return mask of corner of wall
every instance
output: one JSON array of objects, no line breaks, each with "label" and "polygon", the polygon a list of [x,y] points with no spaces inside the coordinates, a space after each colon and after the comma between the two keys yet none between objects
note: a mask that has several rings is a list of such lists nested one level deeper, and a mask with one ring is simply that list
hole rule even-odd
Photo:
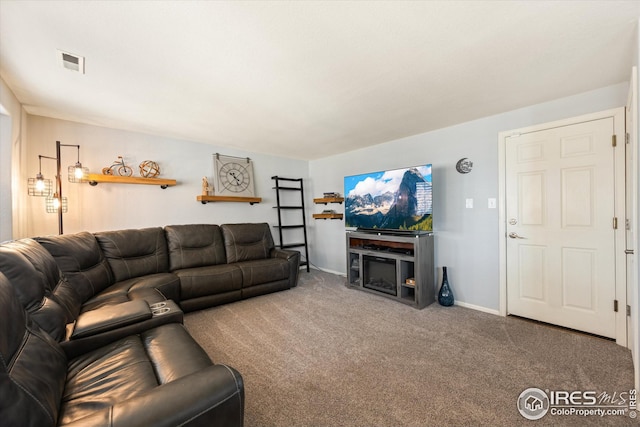
[{"label": "corner of wall", "polygon": [[16,162],[16,151],[20,149],[22,139],[23,121],[26,114],[21,104],[4,80],[0,77],[0,112],[2,116],[2,121],[0,137],[0,150],[1,154],[0,161],[0,204],[5,208],[0,226],[0,241],[12,239],[20,235],[21,228],[19,222],[20,215],[16,214],[16,205],[19,198],[19,180],[21,168]]}]

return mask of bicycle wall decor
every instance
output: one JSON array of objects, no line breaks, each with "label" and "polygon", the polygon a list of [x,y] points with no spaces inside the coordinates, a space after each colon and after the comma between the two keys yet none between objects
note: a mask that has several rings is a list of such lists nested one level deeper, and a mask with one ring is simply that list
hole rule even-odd
[{"label": "bicycle wall decor", "polygon": [[[130,166],[126,165],[123,156],[118,156],[117,160],[114,161],[111,166],[102,168],[102,175],[119,176],[129,177],[133,176],[134,172]],[[141,177],[148,178],[154,178],[160,175],[160,168],[157,162],[149,160],[145,160],[139,164],[139,172]]]},{"label": "bicycle wall decor", "polygon": [[125,164],[123,156],[118,156],[118,158],[111,166],[102,168],[102,173],[105,175],[110,175],[129,176],[133,176],[133,169]]}]

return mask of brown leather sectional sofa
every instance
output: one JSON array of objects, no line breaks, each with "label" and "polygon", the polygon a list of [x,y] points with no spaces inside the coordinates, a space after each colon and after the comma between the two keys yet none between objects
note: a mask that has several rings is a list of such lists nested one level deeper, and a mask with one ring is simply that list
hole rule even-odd
[{"label": "brown leather sectional sofa", "polygon": [[0,245],[0,419],[3,425],[37,425],[172,426],[177,425],[242,426],[244,413],[244,387],[241,375],[231,367],[215,364],[182,326],[183,311],[200,309],[289,288],[297,285],[300,253],[275,248],[268,223],[215,225],[205,224],[185,225],[44,237],[7,242]]}]

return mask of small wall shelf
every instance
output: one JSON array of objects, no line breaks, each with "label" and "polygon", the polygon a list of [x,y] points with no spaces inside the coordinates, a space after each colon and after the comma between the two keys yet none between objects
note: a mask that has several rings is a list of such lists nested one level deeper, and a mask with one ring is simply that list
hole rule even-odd
[{"label": "small wall shelf", "polygon": [[170,186],[174,186],[177,184],[176,180],[170,179],[152,178],[119,176],[99,174],[88,174],[87,180],[91,186],[95,186],[99,183],[110,183],[131,184],[154,185],[158,185],[164,189]]},{"label": "small wall shelf", "polygon": [[311,216],[315,219],[336,219],[340,220],[344,218],[342,213],[317,213],[319,214],[314,214]]},{"label": "small wall shelf", "polygon": [[[343,220],[343,214],[335,212],[331,210],[325,210],[327,211],[311,215],[315,219],[324,219],[322,220],[330,219]],[[345,198],[337,196],[324,197],[320,198],[314,198],[313,200],[315,204],[324,204],[335,203],[342,204]]]},{"label": "small wall shelf", "polygon": [[344,198],[340,197],[330,197],[326,198],[316,198],[313,200],[315,204],[325,204],[325,205],[329,203],[337,203],[341,204],[344,200]]},{"label": "small wall shelf", "polygon": [[201,202],[202,204],[206,204],[210,202],[237,202],[248,203],[252,205],[256,203],[260,203],[262,200],[262,198],[256,197],[245,197],[223,196],[199,195],[201,196],[197,196],[197,201]]}]

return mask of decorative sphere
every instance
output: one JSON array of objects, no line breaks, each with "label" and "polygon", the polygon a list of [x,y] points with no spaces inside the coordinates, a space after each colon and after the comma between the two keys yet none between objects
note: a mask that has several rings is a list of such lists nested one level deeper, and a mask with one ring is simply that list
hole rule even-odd
[{"label": "decorative sphere", "polygon": [[144,177],[149,178],[157,177],[160,173],[160,169],[158,163],[150,160],[146,160],[139,164],[139,168],[140,176]]}]

